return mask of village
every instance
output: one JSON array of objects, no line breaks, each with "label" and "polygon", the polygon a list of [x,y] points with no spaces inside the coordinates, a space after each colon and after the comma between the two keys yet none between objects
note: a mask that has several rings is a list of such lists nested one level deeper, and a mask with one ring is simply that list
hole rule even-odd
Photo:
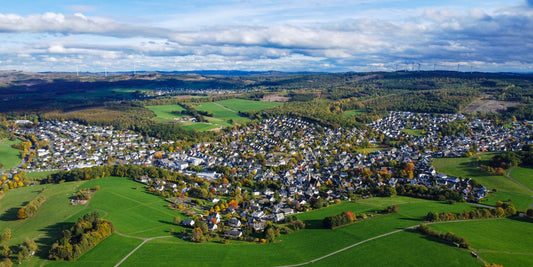
[{"label": "village", "polygon": [[[33,148],[36,157],[20,166],[27,172],[49,170],[68,170],[95,166],[125,164],[159,167],[208,181],[209,196],[203,196],[216,209],[207,209],[203,216],[210,231],[214,231],[222,225],[226,236],[233,237],[243,236],[241,224],[247,224],[257,231],[263,230],[267,221],[278,222],[297,212],[312,209],[333,201],[353,198],[355,194],[367,195],[377,188],[399,190],[409,185],[456,192],[463,200],[478,201],[485,197],[490,189],[470,183],[469,177],[453,177],[436,171],[431,165],[432,158],[467,156],[471,153],[490,151],[516,151],[533,142],[531,138],[532,126],[517,122],[510,126],[497,126],[493,122],[474,118],[469,120],[462,115],[454,114],[435,115],[406,112],[391,112],[388,116],[370,123],[367,129],[332,129],[302,120],[288,117],[271,118],[226,132],[215,142],[195,144],[190,149],[171,152],[161,148],[175,143],[141,135],[131,131],[117,131],[109,127],[87,126],[68,121],[63,122],[49,121],[26,127],[22,125],[12,130],[19,136],[32,136],[48,145]],[[155,192],[167,192],[177,204],[190,207],[195,203],[179,200],[202,186],[197,183],[173,183],[145,176],[137,180],[147,185]],[[237,191],[247,198],[246,204],[232,205],[222,200]],[[456,134],[443,133],[443,126],[460,122],[466,130]],[[188,219],[181,222],[187,226],[194,226],[195,220]],[[408,130],[417,131],[418,135],[410,135]],[[386,147],[382,145],[388,141],[394,145]],[[220,208],[219,202],[227,204]]]}]

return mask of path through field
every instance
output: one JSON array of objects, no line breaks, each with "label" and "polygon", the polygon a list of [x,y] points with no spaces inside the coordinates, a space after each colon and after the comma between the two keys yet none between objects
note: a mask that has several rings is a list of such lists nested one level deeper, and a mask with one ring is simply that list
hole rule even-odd
[{"label": "path through field", "polygon": [[116,267],[120,265],[130,256],[134,253],[146,243],[150,241],[156,239],[173,237],[171,236],[162,236],[158,237],[146,238],[139,237],[128,235],[123,234],[115,230],[115,233],[121,236],[127,237],[130,238],[140,239],[144,241],[140,244],[123,258],[120,262],[119,262],[114,266]]}]

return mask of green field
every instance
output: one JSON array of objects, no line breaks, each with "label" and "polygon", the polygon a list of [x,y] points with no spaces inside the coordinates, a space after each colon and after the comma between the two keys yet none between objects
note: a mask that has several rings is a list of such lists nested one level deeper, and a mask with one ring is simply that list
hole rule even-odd
[{"label": "green field", "polygon": [[531,189],[533,189],[533,168],[529,167],[518,167],[514,169],[513,169],[510,176],[521,183],[525,185]]},{"label": "green field", "polygon": [[410,129],[405,129],[401,131],[408,135],[412,136],[419,137],[425,136],[425,134],[422,134],[422,131],[417,129],[416,130]]},{"label": "green field", "polygon": [[[237,241],[232,241],[226,245],[215,243],[198,244],[187,242],[175,237],[167,237],[171,228],[179,232],[181,227],[173,225],[171,220],[180,213],[168,208],[164,199],[147,193],[142,185],[126,178],[110,177],[89,181],[27,187],[8,191],[2,200],[0,208],[0,229],[11,227],[15,239],[8,244],[13,245],[20,243],[25,236],[36,238],[41,250],[26,266],[58,265],[65,266],[113,266],[141,242],[141,238],[164,237],[149,241],[127,259],[122,266],[152,265],[156,266],[181,265],[193,266],[204,265],[230,266],[239,265],[272,266],[294,264],[309,261],[353,244],[376,236],[419,224],[428,212],[457,212],[474,209],[473,205],[466,203],[447,204],[440,202],[399,196],[391,198],[371,198],[348,202],[296,215],[308,225],[306,229],[279,237],[279,242],[268,244],[259,244]],[[356,262],[360,265],[375,266],[397,263],[401,265],[412,263],[425,265],[429,260],[440,266],[477,266],[482,262],[470,256],[469,252],[438,242],[427,240],[419,234],[411,232],[399,232],[369,242],[318,262],[318,265],[336,264],[346,266]],[[112,221],[117,231],[130,237],[114,234],[75,262],[51,262],[46,259],[47,252],[61,230],[69,227],[74,220],[90,211],[98,211],[103,217]],[[372,218],[360,220],[353,224],[333,230],[321,228],[323,217],[344,212],[373,214]],[[44,186],[47,200],[35,216],[23,221],[16,221],[16,211],[26,202],[34,198]],[[69,197],[80,188],[93,188],[97,185],[101,187],[88,205],[69,206]],[[390,205],[398,205],[399,213],[383,215],[377,213]],[[509,222],[515,230],[514,220],[491,220],[486,223]],[[438,255],[428,259],[422,255]],[[504,226],[496,225],[498,231]],[[386,252],[389,257],[381,257]]]},{"label": "green field", "polygon": [[[71,222],[75,221],[88,208],[85,206],[73,206],[69,205],[69,198],[76,190],[82,182],[74,182],[55,185],[39,185],[20,188],[6,192],[1,200],[0,211],[0,229],[11,228],[13,239],[6,244],[12,246],[20,244],[26,237],[35,239],[37,244],[40,248],[36,256],[31,259],[29,265],[39,265],[43,262],[42,258],[46,258],[51,245],[59,236],[62,230],[69,227]],[[36,197],[43,188],[46,188],[43,193],[46,197],[46,201],[34,216],[28,219],[21,221],[17,220],[17,211],[26,203]]]},{"label": "green field", "polygon": [[207,102],[195,107],[195,109],[209,112],[213,114],[213,118],[207,118],[210,122],[219,123],[223,124],[227,126],[231,126],[231,124],[227,123],[228,120],[232,120],[236,122],[246,122],[250,119],[242,117],[234,110],[228,108],[217,102]]},{"label": "green field", "polygon": [[243,112],[254,111],[264,110],[265,109],[275,107],[281,105],[281,103],[273,102],[254,101],[250,100],[238,99],[232,99],[228,100],[220,101],[216,102],[232,110],[237,111]]},{"label": "green field", "polygon": [[26,173],[26,177],[33,179],[42,179],[48,177],[48,175],[59,172],[57,171],[36,171],[34,172],[30,172]]},{"label": "green field", "polygon": [[[492,176],[489,174],[476,167],[477,163],[477,158],[439,158],[433,160],[433,166],[440,172],[450,175],[466,178],[473,178],[484,186],[491,190],[497,189],[496,192],[491,192],[486,198],[482,200],[482,203],[493,205],[498,201],[506,201],[511,199],[517,209],[521,210],[529,207],[533,202],[533,192],[504,176]],[[478,164],[486,164],[486,161],[492,157],[495,153],[484,153],[480,155],[482,161]],[[521,180],[520,169],[518,174]]]},{"label": "green field", "polygon": [[360,115],[360,114],[364,113],[364,110],[350,110],[345,112],[342,114],[346,117],[352,117],[356,115]]},{"label": "green field", "polygon": [[533,266],[533,260],[533,232],[532,221],[527,219],[502,219],[498,220],[471,221],[435,224],[430,226],[440,232],[452,232],[467,239],[472,246],[473,250],[479,251],[479,255],[492,263],[496,263],[505,266]]},{"label": "green field", "polygon": [[[185,129],[190,130],[205,131],[223,127],[231,127],[236,124],[250,121],[249,119],[238,114],[238,112],[243,112],[267,109],[273,107],[278,106],[282,103],[256,101],[240,99],[231,99],[222,101],[202,103],[194,108],[200,111],[206,111],[212,113],[212,117],[205,116],[208,122],[208,123],[199,122],[195,123],[187,122],[182,122],[181,124]],[[179,105],[157,105],[155,106],[146,106],[146,108],[152,110],[156,115],[154,121],[161,123],[166,123],[173,122],[177,118],[182,117],[171,112],[176,111],[181,111],[184,109]],[[231,119],[233,123],[229,123]]]},{"label": "green field", "polygon": [[146,106],[144,107],[152,111],[156,114],[154,121],[161,123],[166,123],[174,121],[175,118],[181,118],[181,116],[171,113],[174,111],[181,111],[185,109],[179,105],[157,105],[155,106]]},{"label": "green field", "polygon": [[420,234],[413,232],[404,231],[369,242],[319,261],[311,266],[416,266],[483,266],[482,262],[471,256],[469,252],[443,243],[430,240]]},{"label": "green field", "polygon": [[12,149],[11,145],[21,142],[20,140],[12,141],[11,141],[7,139],[1,139],[0,142],[0,162],[3,166],[1,170],[11,169],[12,168],[17,167],[17,165],[21,163],[21,160],[20,155],[21,151],[13,148]]}]

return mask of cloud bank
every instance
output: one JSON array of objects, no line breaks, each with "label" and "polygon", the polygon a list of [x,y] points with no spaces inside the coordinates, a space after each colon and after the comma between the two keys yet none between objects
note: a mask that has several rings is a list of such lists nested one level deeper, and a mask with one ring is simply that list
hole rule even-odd
[{"label": "cloud bank", "polygon": [[[456,69],[458,65],[462,68],[483,71],[533,71],[533,0],[521,5],[507,6],[489,12],[477,8],[459,11],[436,7],[422,8],[402,11],[413,12],[412,16],[404,15],[399,19],[358,16],[314,23],[285,22],[279,23],[231,23],[183,27],[178,24],[125,22],[113,18],[85,15],[81,13],[65,14],[48,12],[23,16],[15,14],[0,14],[0,34],[6,42],[0,45],[0,69],[18,69],[34,71],[71,71],[77,67],[92,71],[101,71],[105,65],[110,70],[128,70],[132,64],[136,64],[138,69],[153,70],[239,69],[246,70],[315,71],[360,71],[423,68]],[[71,10],[91,10],[91,6],[71,6]]]}]

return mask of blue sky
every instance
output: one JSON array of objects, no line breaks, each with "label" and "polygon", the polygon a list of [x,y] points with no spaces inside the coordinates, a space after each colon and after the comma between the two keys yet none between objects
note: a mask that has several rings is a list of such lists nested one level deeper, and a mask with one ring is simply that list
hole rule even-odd
[{"label": "blue sky", "polygon": [[266,1],[250,0],[170,0],[166,1],[110,0],[75,1],[57,0],[19,0],[3,3],[0,14],[0,69],[31,71],[105,71],[130,71],[134,63],[137,70],[243,70],[318,71],[334,72],[409,69],[439,69],[473,71],[506,71],[533,72],[533,0],[499,1],[488,0],[450,1],[364,0],[357,1],[335,0],[270,0]]}]

